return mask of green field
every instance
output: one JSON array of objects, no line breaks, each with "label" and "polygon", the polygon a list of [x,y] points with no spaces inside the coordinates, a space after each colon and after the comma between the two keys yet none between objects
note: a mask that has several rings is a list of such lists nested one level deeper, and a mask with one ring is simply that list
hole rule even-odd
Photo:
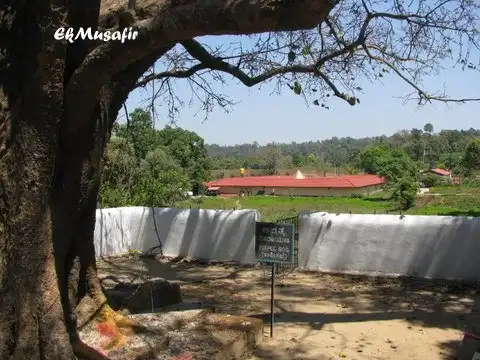
[{"label": "green field", "polygon": [[[258,209],[264,221],[272,221],[288,217],[294,216],[303,211],[323,211],[331,213],[345,213],[368,214],[379,213],[400,214],[392,209],[385,194],[379,193],[374,196],[361,198],[343,197],[273,197],[269,196],[235,197],[224,198],[220,197],[207,197],[200,199],[192,199],[178,204],[179,207],[186,207],[212,209]],[[417,205],[413,208],[404,213],[408,214],[427,215],[480,216],[480,188],[456,187],[440,187],[430,189],[431,194],[422,195],[417,197]]]}]

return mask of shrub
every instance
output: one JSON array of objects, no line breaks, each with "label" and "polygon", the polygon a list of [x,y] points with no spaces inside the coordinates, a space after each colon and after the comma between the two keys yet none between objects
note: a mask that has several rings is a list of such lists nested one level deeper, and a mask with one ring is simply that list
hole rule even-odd
[{"label": "shrub", "polygon": [[437,176],[433,174],[427,174],[421,178],[421,180],[425,187],[428,188],[438,186],[439,182],[439,180]]},{"label": "shrub", "polygon": [[403,177],[390,185],[389,188],[391,191],[391,199],[394,206],[402,210],[407,210],[410,208],[415,206],[416,201],[416,197],[419,187],[418,183],[417,183],[408,177]]}]

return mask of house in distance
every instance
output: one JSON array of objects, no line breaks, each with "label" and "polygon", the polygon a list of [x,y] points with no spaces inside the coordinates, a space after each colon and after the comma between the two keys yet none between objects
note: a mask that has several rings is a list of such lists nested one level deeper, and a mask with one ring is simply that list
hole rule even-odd
[{"label": "house in distance", "polygon": [[353,194],[361,194],[366,195],[377,191],[381,189],[385,182],[383,178],[375,175],[352,175],[329,177],[306,177],[298,171],[295,176],[256,176],[225,178],[214,181],[208,183],[207,193],[215,193],[219,195],[234,195],[243,194],[260,195],[297,196],[323,197],[334,196],[349,196]]},{"label": "house in distance", "polygon": [[439,168],[433,168],[429,170],[431,171],[430,172],[438,176],[445,177],[451,177],[451,172],[447,170]]}]

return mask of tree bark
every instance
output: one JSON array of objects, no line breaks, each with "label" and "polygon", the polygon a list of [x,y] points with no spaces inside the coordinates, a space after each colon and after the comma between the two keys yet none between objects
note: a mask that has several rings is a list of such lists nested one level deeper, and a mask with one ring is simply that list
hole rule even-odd
[{"label": "tree bark", "polygon": [[55,165],[58,134],[55,130],[62,115],[63,103],[63,80],[65,44],[49,41],[42,43],[43,37],[53,38],[53,29],[48,23],[58,23],[62,16],[62,12],[53,10],[50,4],[40,3],[27,7],[12,20],[11,31],[29,30],[30,42],[24,49],[10,47],[10,57],[18,59],[18,63],[9,63],[9,73],[2,70],[3,91],[8,99],[8,110],[4,110],[2,122],[9,121],[9,145],[0,165],[1,222],[2,230],[0,245],[1,260],[0,265],[0,359],[35,359],[54,358],[73,359],[74,355],[66,330],[61,304],[58,300],[60,296],[55,265],[54,245],[52,241],[52,220],[50,216],[51,205],[49,198]]},{"label": "tree bark", "polygon": [[[43,99],[35,95],[25,108],[33,110],[25,113],[10,112],[9,118],[18,123],[11,135],[11,142],[6,156],[2,160],[1,176],[2,209],[7,209],[2,222],[5,226],[2,238],[0,253],[5,256],[0,274],[2,281],[0,304],[0,359],[74,359],[74,349],[77,356],[89,359],[104,359],[100,354],[82,344],[78,337],[77,326],[82,326],[94,316],[113,315],[121,325],[134,325],[111,311],[97,276],[93,237],[95,224],[96,207],[104,152],[111,128],[119,110],[139,77],[150,67],[155,60],[172,47],[168,46],[160,49],[130,66],[102,88],[95,110],[89,121],[83,123],[74,135],[63,131],[62,124],[68,126],[69,120],[66,111],[59,108],[59,112],[49,124],[36,114],[45,114],[45,109],[37,110]],[[32,190],[37,189],[33,181],[43,186],[37,190],[38,196],[32,196]],[[31,131],[29,121],[40,128]],[[19,328],[30,329],[26,332],[19,333]],[[78,315],[83,321],[77,324]],[[61,123],[57,122],[58,117],[63,119]],[[33,171],[38,171],[38,175],[33,176]]]}]

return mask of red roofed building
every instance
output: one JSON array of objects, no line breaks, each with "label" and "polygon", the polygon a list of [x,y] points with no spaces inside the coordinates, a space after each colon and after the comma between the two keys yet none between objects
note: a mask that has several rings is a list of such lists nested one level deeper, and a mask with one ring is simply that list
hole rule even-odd
[{"label": "red roofed building", "polygon": [[348,196],[354,194],[368,194],[381,189],[384,181],[381,177],[374,175],[347,175],[349,176],[329,177],[319,177],[297,178],[293,176],[259,176],[245,177],[225,178],[210,182],[207,184],[210,191],[215,191],[219,194],[238,194],[244,191],[250,191],[252,195],[263,194],[272,194],[280,196]]},{"label": "red roofed building", "polygon": [[451,176],[451,172],[447,170],[438,168],[434,168],[429,171],[436,175],[440,176],[449,177]]}]

